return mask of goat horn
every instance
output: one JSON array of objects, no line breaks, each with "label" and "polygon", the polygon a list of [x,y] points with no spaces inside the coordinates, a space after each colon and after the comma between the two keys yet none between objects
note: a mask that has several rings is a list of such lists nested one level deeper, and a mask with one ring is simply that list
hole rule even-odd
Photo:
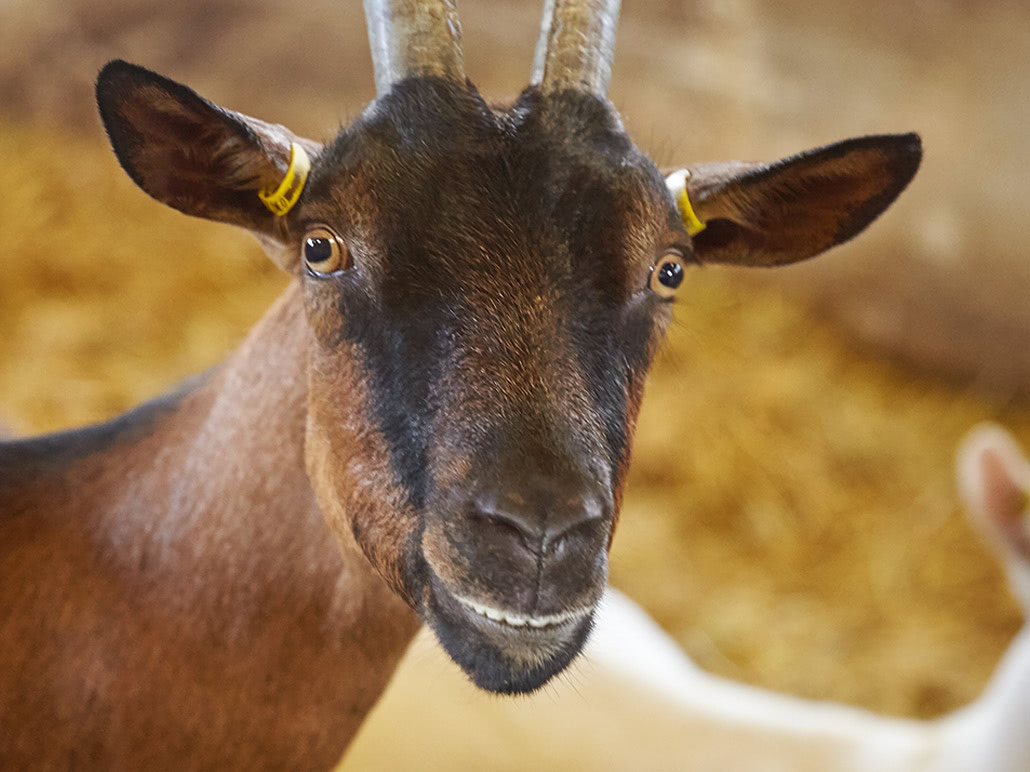
[{"label": "goat horn", "polygon": [[543,18],[535,53],[531,83],[538,86],[546,93],[569,89],[585,91],[602,98],[606,97],[611,76],[615,37],[620,5],[620,0],[546,0]]},{"label": "goat horn", "polygon": [[455,0],[364,0],[364,4],[377,93],[381,97],[398,81],[409,76],[435,76],[463,82],[465,78],[460,24]]}]

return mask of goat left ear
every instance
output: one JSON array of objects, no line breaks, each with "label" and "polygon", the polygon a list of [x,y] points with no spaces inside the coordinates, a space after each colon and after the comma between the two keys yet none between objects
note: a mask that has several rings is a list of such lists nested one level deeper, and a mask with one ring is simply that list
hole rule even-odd
[{"label": "goat left ear", "polygon": [[[685,184],[687,203],[697,218],[696,227],[705,226],[693,235],[695,255],[701,262],[769,267],[793,263],[816,255],[857,235],[888,207],[903,190],[917,171],[922,154],[920,137],[914,134],[872,136],[847,140],[767,164],[736,162],[701,164],[689,168]],[[673,173],[667,180],[675,196],[684,174]],[[677,201],[685,220],[689,219],[681,198]]]},{"label": "goat left ear", "polygon": [[138,66],[117,60],[107,63],[98,76],[96,92],[101,117],[118,160],[130,177],[152,197],[186,214],[241,226],[257,235],[272,259],[290,271],[297,257],[287,248],[287,213],[302,192],[309,159],[320,147],[310,140],[298,138],[285,127],[271,124],[219,107],[184,86]]}]

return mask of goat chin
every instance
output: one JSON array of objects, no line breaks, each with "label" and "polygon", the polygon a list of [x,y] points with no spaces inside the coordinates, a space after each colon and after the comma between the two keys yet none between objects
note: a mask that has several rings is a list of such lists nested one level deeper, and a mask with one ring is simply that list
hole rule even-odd
[{"label": "goat chin", "polygon": [[[562,770],[699,770],[722,769],[797,772],[873,771],[940,772],[1019,772],[1030,768],[1030,744],[1024,720],[1030,709],[1030,628],[1016,637],[988,685],[977,701],[939,720],[925,721],[890,718],[835,703],[806,700],[751,687],[708,674],[695,665],[647,613],[621,592],[608,588],[584,654],[556,684],[519,701],[490,699],[469,685],[424,631],[417,637],[382,700],[366,722],[344,760],[343,770],[409,768],[448,770],[463,768]],[[396,726],[405,726],[406,743],[396,743]]]}]

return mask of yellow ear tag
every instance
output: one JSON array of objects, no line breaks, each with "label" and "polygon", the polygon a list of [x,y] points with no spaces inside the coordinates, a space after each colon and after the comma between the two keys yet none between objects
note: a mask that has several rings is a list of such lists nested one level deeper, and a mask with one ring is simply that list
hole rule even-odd
[{"label": "yellow ear tag", "polygon": [[680,169],[666,177],[666,183],[675,201],[681,216],[683,224],[689,235],[693,236],[704,230],[706,225],[696,214],[690,202],[686,183],[690,176],[689,169]]},{"label": "yellow ear tag", "polygon": [[264,189],[258,193],[260,199],[269,210],[277,216],[283,216],[291,210],[298,200],[304,188],[311,165],[309,156],[298,143],[292,143],[290,162],[286,173],[280,184],[274,190]]}]

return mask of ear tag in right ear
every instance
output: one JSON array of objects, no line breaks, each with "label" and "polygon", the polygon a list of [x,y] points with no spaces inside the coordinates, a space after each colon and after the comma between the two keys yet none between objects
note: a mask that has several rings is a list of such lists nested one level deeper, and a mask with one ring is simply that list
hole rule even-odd
[{"label": "ear tag in right ear", "polygon": [[681,169],[666,176],[666,184],[675,201],[681,216],[683,224],[689,235],[693,236],[704,230],[706,225],[696,214],[689,199],[686,183],[690,176],[689,170]]}]

